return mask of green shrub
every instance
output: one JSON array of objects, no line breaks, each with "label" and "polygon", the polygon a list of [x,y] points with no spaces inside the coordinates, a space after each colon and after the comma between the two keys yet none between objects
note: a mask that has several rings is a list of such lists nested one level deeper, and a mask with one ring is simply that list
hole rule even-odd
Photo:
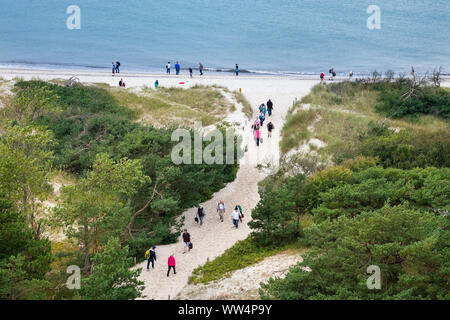
[{"label": "green shrub", "polygon": [[241,269],[259,262],[269,256],[273,255],[282,250],[282,247],[268,246],[262,246],[258,241],[251,237],[247,238],[247,239],[236,242],[232,247],[228,249],[220,256],[213,260],[208,262],[204,265],[197,268],[193,271],[193,275],[190,280],[194,284],[202,283],[205,284],[229,276],[233,271]]},{"label": "green shrub", "polygon": [[402,86],[399,88],[390,88],[381,91],[379,97],[379,103],[377,106],[377,110],[391,117],[401,117],[409,115],[416,116],[420,114],[430,114],[446,118],[450,118],[450,92],[443,88],[437,88],[425,86],[421,86],[415,89],[413,94],[410,97],[407,93],[411,88],[407,86]]},{"label": "green shrub", "polygon": [[450,167],[450,134],[447,132],[437,132],[413,131],[405,129],[397,133],[390,131],[365,138],[360,148],[360,152],[363,156],[378,158],[381,165],[385,167],[393,167],[405,169],[411,169],[417,167],[435,166],[436,167]]}]

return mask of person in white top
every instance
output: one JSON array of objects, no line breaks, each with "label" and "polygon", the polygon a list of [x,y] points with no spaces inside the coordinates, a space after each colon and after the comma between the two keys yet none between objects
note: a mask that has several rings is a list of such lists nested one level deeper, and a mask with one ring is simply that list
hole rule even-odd
[{"label": "person in white top", "polygon": [[166,73],[169,74],[170,74],[171,64],[169,61],[166,66]]},{"label": "person in white top", "polygon": [[232,213],[233,224],[234,224],[237,229],[238,227],[238,225],[240,216],[240,212],[238,206],[236,206]]}]

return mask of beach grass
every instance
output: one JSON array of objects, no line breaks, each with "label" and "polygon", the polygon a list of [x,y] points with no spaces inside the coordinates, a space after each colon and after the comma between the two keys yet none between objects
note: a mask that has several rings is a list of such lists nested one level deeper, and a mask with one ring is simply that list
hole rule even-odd
[{"label": "beach grass", "polygon": [[163,127],[175,125],[179,125],[189,127],[200,121],[205,126],[216,124],[225,118],[227,114],[235,110],[235,106],[225,98],[220,88],[214,87],[197,85],[187,89],[179,88],[164,88],[162,87],[155,89],[144,87],[141,92],[136,92],[115,88],[111,90],[112,95],[117,99],[119,103],[137,112],[139,120],[146,124],[158,127]]},{"label": "beach grass", "polygon": [[362,89],[344,82],[337,86],[316,85],[309,94],[291,108],[281,132],[282,136],[280,147],[283,154],[293,151],[313,138],[318,139],[326,144],[321,148],[316,148],[310,145],[310,150],[314,149],[321,156],[323,160],[347,158],[357,154],[357,150],[361,142],[359,136],[368,130],[370,122],[380,122],[385,121],[390,128],[397,130],[408,129],[425,134],[448,131],[449,127],[448,121],[433,115],[423,115],[412,117],[406,117],[394,119],[386,117],[376,111],[379,91],[370,88]]},{"label": "beach grass", "polygon": [[245,116],[249,119],[251,119],[253,116],[253,111],[251,106],[249,102],[244,95],[240,92],[236,90],[237,91],[233,91],[234,98],[235,98],[238,103],[242,104],[243,108],[243,110],[242,110]]},{"label": "beach grass", "polygon": [[302,249],[297,242],[278,247],[276,246],[271,247],[261,246],[250,236],[247,238],[237,242],[230,248],[225,251],[222,255],[211,261],[210,261],[203,265],[196,268],[193,272],[188,283],[197,284],[201,283],[205,284],[225,278],[230,277],[233,271],[239,270],[255,264],[262,261],[266,258],[287,250],[295,249],[296,250]]}]

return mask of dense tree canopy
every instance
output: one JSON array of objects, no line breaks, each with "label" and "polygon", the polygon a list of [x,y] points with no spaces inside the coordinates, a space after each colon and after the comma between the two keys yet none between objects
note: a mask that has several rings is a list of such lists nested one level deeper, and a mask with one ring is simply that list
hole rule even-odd
[{"label": "dense tree canopy", "polygon": [[44,289],[50,286],[45,279],[46,272],[50,271],[50,266],[53,260],[50,247],[50,242],[46,239],[35,239],[34,231],[29,227],[24,215],[13,210],[12,204],[0,196],[0,299],[34,299],[43,297],[45,293]]},{"label": "dense tree canopy", "polygon": [[119,241],[115,238],[111,238],[107,243],[104,249],[95,255],[93,259],[94,266],[92,275],[82,281],[80,294],[82,298],[92,300],[125,300],[134,299],[140,297],[144,287],[143,282],[138,280],[141,269],[134,270],[130,270],[132,263],[132,259],[128,257],[128,247],[121,248]]},{"label": "dense tree canopy", "polygon": [[[335,220],[312,226],[307,232],[307,239],[312,247],[311,251],[304,256],[304,261],[290,271],[284,280],[271,280],[267,285],[263,285],[261,293],[263,298],[282,299],[449,299],[450,279],[449,272],[450,262],[450,226],[448,218],[432,213],[426,213],[412,209],[405,205],[393,207],[387,205],[375,211],[366,211],[353,218],[342,216]],[[367,268],[373,264],[381,269],[381,289],[368,289],[367,284]]]}]

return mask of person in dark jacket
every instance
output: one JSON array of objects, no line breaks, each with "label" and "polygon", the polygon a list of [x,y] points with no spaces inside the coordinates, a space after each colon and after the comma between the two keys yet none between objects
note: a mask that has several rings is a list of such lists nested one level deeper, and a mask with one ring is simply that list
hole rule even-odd
[{"label": "person in dark jacket", "polygon": [[274,128],[274,126],[272,122],[269,122],[267,125],[268,133],[268,137],[272,137],[272,132]]},{"label": "person in dark jacket", "polygon": [[199,205],[197,212],[198,220],[199,218],[200,226],[202,226],[203,225],[203,221],[204,217],[206,214],[206,212],[202,205]]},{"label": "person in dark jacket", "polygon": [[266,104],[267,106],[268,113],[269,117],[271,116],[273,108],[273,102],[269,99]]},{"label": "person in dark jacket", "polygon": [[190,250],[190,249],[189,245],[191,241],[191,236],[188,232],[187,229],[184,229],[182,236],[184,245],[184,249],[183,254],[186,253],[186,248],[189,252]]},{"label": "person in dark jacket", "polygon": [[155,253],[156,246],[153,246],[151,250],[150,249],[150,253],[147,265],[147,270],[149,270],[149,266],[151,262],[152,265],[152,269],[154,269],[154,263],[156,260],[156,251]]}]

